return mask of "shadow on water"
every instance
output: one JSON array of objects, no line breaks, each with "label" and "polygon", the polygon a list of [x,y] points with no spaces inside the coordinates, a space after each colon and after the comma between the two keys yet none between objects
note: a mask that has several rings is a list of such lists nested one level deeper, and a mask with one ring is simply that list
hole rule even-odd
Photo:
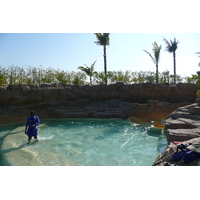
[{"label": "shadow on water", "polygon": [[[8,133],[6,133],[0,136],[0,166],[4,166],[2,158],[2,154],[3,155],[12,151],[17,150],[24,147],[27,144],[20,145],[19,147],[6,150],[1,150],[2,142],[4,139],[6,137],[10,135],[13,135],[24,131],[14,131],[12,130],[16,128],[16,125],[15,124],[12,124],[5,127],[6,126],[0,126],[0,128],[3,127],[3,131],[6,132],[8,131]],[[22,125],[20,124],[22,123],[18,124],[17,125],[18,126]],[[1,128],[0,130],[1,132]]]},{"label": "shadow on water", "polygon": [[[5,166],[5,162],[4,164],[3,162],[3,157],[2,159],[3,156],[1,155],[4,155],[13,151],[15,151],[23,148],[28,146],[33,145],[36,143],[34,142],[33,142],[29,144],[24,143],[26,144],[21,144],[21,145],[15,148],[5,149],[7,150],[1,150],[0,155],[0,166]],[[9,165],[7,164],[6,164],[7,167]]]},{"label": "shadow on water", "polygon": [[18,150],[26,146],[27,146],[27,144],[23,144],[15,148],[5,149],[7,150],[1,150],[1,154],[4,154],[9,153],[9,152]]},{"label": "shadow on water", "polygon": [[159,137],[162,133],[162,129],[152,129],[154,130],[151,129],[147,131],[147,134],[150,136],[155,137]]},{"label": "shadow on water", "polygon": [[23,132],[24,131],[19,131],[13,132],[13,130],[11,130],[11,131],[1,137],[0,138],[0,144],[1,146],[3,139],[4,141],[4,138],[10,135],[12,135]]}]

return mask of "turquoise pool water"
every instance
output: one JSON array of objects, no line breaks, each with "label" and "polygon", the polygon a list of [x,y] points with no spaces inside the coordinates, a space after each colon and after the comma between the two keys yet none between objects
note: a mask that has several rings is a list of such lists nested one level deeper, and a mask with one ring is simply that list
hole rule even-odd
[{"label": "turquoise pool water", "polygon": [[[7,134],[10,134],[8,133],[16,127],[20,125],[22,123],[15,123],[17,124],[13,123],[13,124],[0,125],[0,147],[3,140],[5,136],[6,137]],[[3,165],[2,160],[2,155],[0,150],[0,166],[2,166]]]},{"label": "turquoise pool water", "polygon": [[[64,158],[77,165],[94,166],[151,166],[157,157],[164,149],[167,145],[166,139],[164,137],[159,131],[152,130],[147,126],[137,125],[124,120],[114,119],[64,119],[60,120],[52,120],[40,129],[39,136],[39,143],[36,145],[30,144],[33,151],[40,147],[41,155],[43,150],[48,153],[47,151],[52,152],[60,158]],[[3,139],[9,128],[12,129],[15,125],[9,126],[11,127],[0,126],[0,137]],[[60,165],[58,159],[56,159],[55,165]],[[51,162],[54,162],[53,158]]]}]

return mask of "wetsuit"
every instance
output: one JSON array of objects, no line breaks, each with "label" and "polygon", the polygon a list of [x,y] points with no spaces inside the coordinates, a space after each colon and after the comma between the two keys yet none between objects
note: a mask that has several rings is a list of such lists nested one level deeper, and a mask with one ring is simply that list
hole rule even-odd
[{"label": "wetsuit", "polygon": [[[31,117],[31,116],[27,118],[26,126],[26,130],[29,138],[33,137],[32,136],[36,138],[37,138],[38,132],[38,128],[36,127],[40,124],[40,120],[38,116],[35,116]],[[29,127],[32,125],[34,127]]]}]

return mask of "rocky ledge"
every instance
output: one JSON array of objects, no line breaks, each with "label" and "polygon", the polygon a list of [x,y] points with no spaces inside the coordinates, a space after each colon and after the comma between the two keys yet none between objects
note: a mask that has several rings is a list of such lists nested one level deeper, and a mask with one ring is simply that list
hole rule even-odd
[{"label": "rocky ledge", "polygon": [[122,82],[110,85],[83,86],[75,85],[69,85],[59,84],[35,86],[31,85],[10,85],[5,88],[0,86],[0,124],[4,124],[17,122],[25,120],[30,110],[34,110],[41,119],[48,118],[128,118],[133,116],[138,118],[145,122],[154,121],[160,122],[173,111],[179,107],[190,104],[194,101],[197,88],[195,84],[177,84],[177,86],[171,86],[167,84],[153,84],[149,83],[141,84],[124,85]]},{"label": "rocky ledge", "polygon": [[164,132],[168,142],[169,145],[171,143],[169,142],[178,141],[184,141],[189,140],[193,138],[196,138],[200,136],[200,108],[198,105],[198,103],[193,103],[195,104],[188,105],[177,109],[173,112],[166,118]]},{"label": "rocky ledge", "polygon": [[159,155],[153,164],[153,166],[181,166],[179,165],[195,166],[200,165],[200,159],[197,159],[192,162],[188,164],[183,164],[181,160],[177,162],[173,162],[172,156],[176,153],[177,147],[178,145],[183,144],[192,144],[199,143],[200,141],[200,108],[198,103],[194,103],[194,104],[189,105],[178,108],[167,117],[165,123],[164,133],[168,142],[168,146],[167,147],[163,153]]}]

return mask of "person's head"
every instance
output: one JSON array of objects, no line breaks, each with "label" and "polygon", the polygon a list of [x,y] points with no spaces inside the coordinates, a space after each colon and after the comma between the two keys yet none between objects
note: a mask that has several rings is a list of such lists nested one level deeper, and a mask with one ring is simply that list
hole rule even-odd
[{"label": "person's head", "polygon": [[30,111],[30,115],[32,118],[35,114],[35,112],[34,111]]}]

